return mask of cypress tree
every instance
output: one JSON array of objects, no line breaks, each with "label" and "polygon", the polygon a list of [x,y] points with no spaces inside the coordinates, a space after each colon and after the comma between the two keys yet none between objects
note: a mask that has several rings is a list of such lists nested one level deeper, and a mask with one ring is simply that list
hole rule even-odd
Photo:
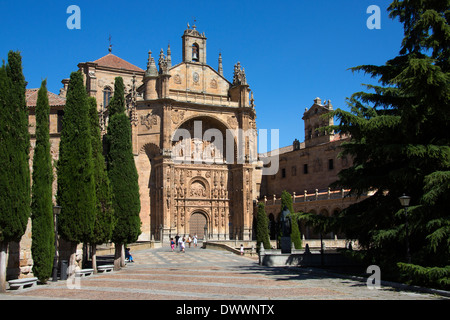
[{"label": "cypress tree", "polygon": [[[353,157],[353,166],[340,172],[339,179],[333,186],[340,188],[351,188],[353,194],[361,195],[370,190],[376,190],[374,195],[343,210],[339,218],[339,224],[349,239],[356,239],[370,254],[371,262],[375,262],[386,270],[397,272],[396,263],[406,259],[406,241],[408,237],[413,264],[425,267],[444,268],[450,260],[450,218],[448,208],[450,189],[450,134],[448,128],[450,120],[450,51],[449,0],[435,1],[395,0],[388,8],[391,18],[398,18],[404,27],[404,37],[399,55],[381,66],[365,65],[353,68],[357,72],[364,72],[379,80],[379,85],[367,85],[368,92],[357,92],[349,98],[350,112],[337,110],[330,115],[339,117],[340,124],[330,129],[351,135],[351,141],[342,145],[342,154]],[[398,199],[404,192],[411,196],[411,206],[408,211],[408,234],[404,212]],[[402,265],[400,272],[408,271],[408,266]],[[410,270],[425,270],[411,267]]]},{"label": "cypress tree", "polygon": [[294,244],[295,249],[301,249],[302,245],[301,235],[300,232],[298,222],[298,214],[295,213],[293,207],[292,195],[285,190],[282,192],[281,199],[281,212],[283,211],[284,207],[288,207],[287,208],[290,212],[289,216],[291,223],[291,240]]},{"label": "cypress tree", "polygon": [[257,249],[259,253],[261,243],[263,243],[264,249],[270,249],[269,229],[268,227],[269,221],[265,211],[265,207],[264,203],[258,203],[257,220],[256,233],[257,245]]},{"label": "cypress tree", "polygon": [[46,86],[46,79],[41,84],[38,94],[36,109],[36,144],[34,152],[32,179],[33,177],[31,210],[32,212],[32,244],[31,248],[33,260],[33,273],[43,284],[51,277],[54,254],[54,228],[53,213],[52,190],[53,174],[52,161],[50,152],[49,129],[49,112],[50,110]]},{"label": "cypress tree", "polygon": [[291,213],[294,212],[293,205],[292,196],[285,190],[283,190],[281,196],[281,205],[280,212],[282,212],[285,206],[287,208]]},{"label": "cypress tree", "polygon": [[59,215],[58,226],[59,233],[63,239],[71,243],[71,260],[70,265],[74,267],[76,248],[77,244],[83,242],[87,243],[92,238],[95,215],[95,188],[93,170],[92,151],[89,118],[89,106],[81,72],[72,72],[69,84],[62,127],[57,170],[58,189],[57,194],[57,202],[62,207]]},{"label": "cypress tree", "polygon": [[302,247],[302,242],[301,233],[299,227],[299,214],[294,212],[290,214],[291,218],[291,224],[292,228],[291,235],[291,239],[294,244],[295,249],[301,249]]},{"label": "cypress tree", "polygon": [[95,97],[88,97],[89,106],[90,128],[93,161],[94,169],[94,175],[96,199],[96,205],[94,230],[92,239],[89,241],[92,246],[92,258],[94,271],[96,268],[96,245],[105,243],[111,240],[112,232],[114,225],[114,219],[112,205],[112,194],[109,179],[107,173],[105,159],[103,155],[103,148],[97,110],[97,103]]},{"label": "cypress tree", "polygon": [[132,151],[131,130],[130,121],[125,113],[124,90],[123,79],[120,77],[116,77],[114,95],[110,103],[110,114],[107,134],[106,138],[107,150],[107,161],[108,175],[110,180],[113,193],[113,208],[116,221],[115,227],[113,231],[112,240],[115,244],[116,251],[115,258],[115,269],[119,268],[119,258],[121,257],[123,262],[123,252],[122,248],[124,244],[135,242],[141,232],[140,228],[141,224],[139,215],[140,211],[140,198],[137,172]]},{"label": "cypress tree", "polygon": [[8,242],[14,241],[18,242],[25,232],[30,214],[31,191],[30,184],[29,153],[30,145],[28,127],[28,111],[25,98],[25,79],[23,75],[21,57],[19,52],[9,51],[8,56],[8,64],[0,67],[0,186],[0,292],[4,292],[6,288],[6,255]]}]

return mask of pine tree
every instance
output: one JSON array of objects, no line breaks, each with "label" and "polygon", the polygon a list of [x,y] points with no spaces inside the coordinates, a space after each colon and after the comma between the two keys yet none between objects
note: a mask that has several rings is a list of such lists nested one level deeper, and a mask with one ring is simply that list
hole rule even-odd
[{"label": "pine tree", "polygon": [[57,168],[57,178],[58,184],[57,201],[61,208],[58,220],[58,228],[60,236],[65,240],[70,242],[72,252],[70,266],[74,267],[76,248],[77,244],[83,242],[87,243],[92,238],[95,215],[95,188],[93,170],[92,151],[89,118],[89,107],[86,90],[83,84],[83,75],[79,72],[72,72],[70,79],[67,95],[59,151],[59,158]]},{"label": "pine tree", "polygon": [[8,64],[0,67],[0,186],[0,292],[4,292],[6,288],[6,255],[8,242],[14,241],[18,242],[25,232],[30,214],[31,192],[30,184],[29,151],[30,145],[28,127],[28,111],[25,98],[25,79],[23,75],[21,57],[19,52],[9,51],[8,56]]},{"label": "pine tree", "polygon": [[137,172],[132,151],[131,130],[130,121],[125,113],[124,90],[123,79],[120,77],[116,77],[114,95],[110,103],[110,114],[107,135],[106,134],[108,176],[110,180],[113,193],[113,206],[116,223],[113,231],[112,240],[115,244],[116,249],[115,260],[115,269],[119,268],[119,256],[123,258],[123,245],[135,242],[141,232],[140,228],[141,224],[139,215],[140,211],[140,198]]},{"label": "pine tree", "polygon": [[52,190],[53,174],[52,161],[50,152],[49,119],[49,112],[50,110],[46,86],[46,80],[44,80],[39,88],[35,115],[36,113],[36,144],[34,152],[32,179],[33,177],[31,210],[32,212],[32,244],[31,248],[33,260],[33,274],[44,284],[50,277],[52,272],[54,253],[54,228],[53,213]]},{"label": "pine tree", "polygon": [[257,220],[256,232],[257,248],[257,249],[259,253],[261,243],[263,243],[264,249],[269,249],[272,247],[270,246],[269,231],[268,227],[269,221],[267,215],[265,211],[265,207],[264,203],[258,203]]},{"label": "pine tree", "polygon": [[[368,92],[356,92],[349,100],[351,111],[336,110],[332,115],[338,117],[340,124],[330,129],[351,135],[351,141],[343,145],[342,154],[353,157],[353,166],[340,172],[339,179],[333,186],[351,188],[353,194],[360,195],[374,189],[374,195],[346,209],[341,213],[339,224],[349,238],[358,240],[360,245],[369,250],[372,258],[379,265],[383,262],[391,267],[405,256],[405,243],[408,236],[413,263],[424,266],[444,267],[450,260],[450,219],[448,208],[450,189],[450,133],[447,126],[450,121],[450,51],[449,0],[436,1],[398,0],[392,2],[389,8],[391,18],[398,18],[403,25],[405,34],[399,55],[382,66],[365,65],[353,68],[354,72],[362,71],[378,79],[380,85],[367,85]],[[405,216],[398,199],[404,192],[411,196],[411,206],[408,211],[409,234],[406,234]]]},{"label": "pine tree", "polygon": [[106,243],[111,240],[112,232],[114,225],[114,218],[112,206],[112,191],[107,173],[105,159],[103,155],[103,147],[97,110],[97,103],[95,97],[89,97],[88,100],[89,104],[90,128],[92,151],[94,170],[94,176],[96,196],[96,204],[95,219],[93,237],[89,242],[92,246],[92,259],[94,271],[96,269],[96,245]]}]

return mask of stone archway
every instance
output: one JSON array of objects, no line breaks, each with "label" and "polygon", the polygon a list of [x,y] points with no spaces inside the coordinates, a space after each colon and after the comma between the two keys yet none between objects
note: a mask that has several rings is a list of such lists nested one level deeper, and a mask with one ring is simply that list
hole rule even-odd
[{"label": "stone archway", "polygon": [[204,236],[205,226],[207,226],[207,217],[200,211],[195,211],[191,216],[189,222],[189,233],[192,237],[193,235],[197,234],[198,239],[204,239]]}]

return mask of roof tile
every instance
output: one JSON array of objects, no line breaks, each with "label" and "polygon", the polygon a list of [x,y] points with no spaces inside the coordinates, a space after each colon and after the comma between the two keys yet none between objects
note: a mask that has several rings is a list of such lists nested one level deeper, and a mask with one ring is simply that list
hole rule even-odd
[{"label": "roof tile", "polygon": [[[38,89],[27,89],[26,92],[26,97],[27,107],[35,107],[37,103]],[[47,94],[49,101],[49,105],[52,106],[64,106],[66,102],[65,98],[55,94],[51,92],[48,92]]]},{"label": "roof tile", "polygon": [[144,72],[144,70],[120,58],[111,53],[110,53],[105,56],[93,62],[98,64],[98,66],[115,68],[117,69],[121,69],[133,71]]}]

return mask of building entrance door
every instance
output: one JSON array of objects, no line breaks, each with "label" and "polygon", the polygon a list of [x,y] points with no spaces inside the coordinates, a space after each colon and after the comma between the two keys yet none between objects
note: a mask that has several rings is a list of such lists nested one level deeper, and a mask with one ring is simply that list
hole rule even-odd
[{"label": "building entrance door", "polygon": [[199,212],[197,212],[193,214],[192,215],[189,222],[189,232],[192,237],[196,234],[197,234],[198,239],[204,239],[204,231],[205,227],[207,224],[207,220],[205,215]]}]

